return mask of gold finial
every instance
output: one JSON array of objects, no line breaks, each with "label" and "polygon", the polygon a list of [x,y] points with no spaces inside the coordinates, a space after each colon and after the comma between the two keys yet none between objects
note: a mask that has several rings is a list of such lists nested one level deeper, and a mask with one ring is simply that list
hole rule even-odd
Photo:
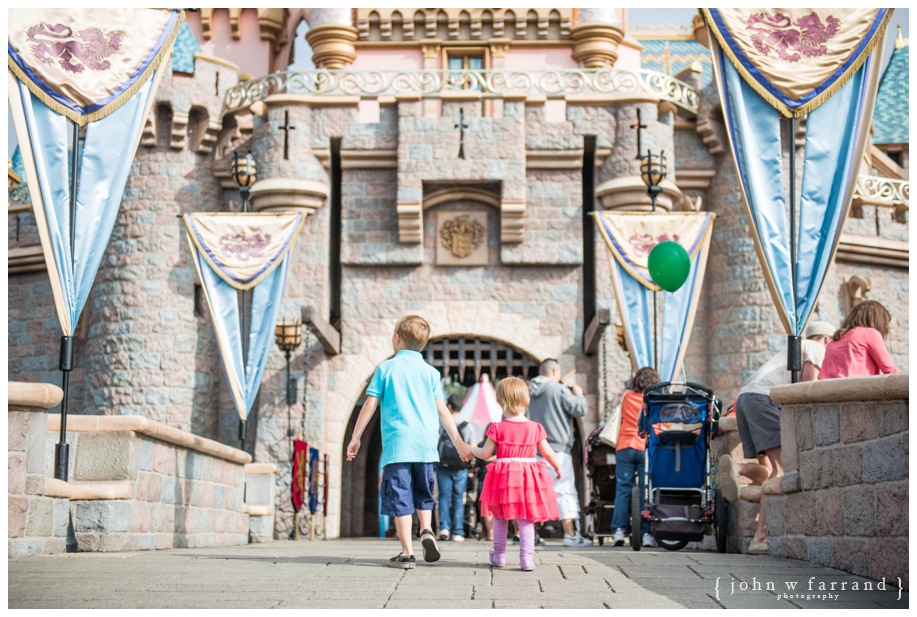
[{"label": "gold finial", "polygon": [[895,49],[898,49],[909,46],[909,39],[903,38],[902,33],[902,27],[900,21],[897,25],[897,37],[895,43]]}]

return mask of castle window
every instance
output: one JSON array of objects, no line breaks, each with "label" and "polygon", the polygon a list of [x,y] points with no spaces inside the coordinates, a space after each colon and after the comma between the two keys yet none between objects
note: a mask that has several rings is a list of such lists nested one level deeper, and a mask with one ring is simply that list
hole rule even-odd
[{"label": "castle window", "polygon": [[[485,49],[476,48],[472,49],[465,48],[451,49],[444,49],[445,60],[444,64],[448,70],[465,70],[482,71],[488,69],[488,57]],[[481,85],[476,80],[470,79],[466,79],[461,89],[470,90],[481,90]]]}]

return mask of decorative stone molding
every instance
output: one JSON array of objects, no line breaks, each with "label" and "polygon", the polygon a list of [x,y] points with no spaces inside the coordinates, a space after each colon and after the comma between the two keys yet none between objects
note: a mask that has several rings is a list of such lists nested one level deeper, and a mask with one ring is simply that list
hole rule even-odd
[{"label": "decorative stone molding", "polygon": [[441,45],[439,40],[434,42],[422,42],[421,47],[423,58],[429,60],[433,60],[438,59],[441,51]]},{"label": "decorative stone molding", "polygon": [[398,203],[396,207],[398,219],[398,226],[399,242],[405,244],[418,244],[422,243],[423,235],[423,204],[416,202],[410,203]]},{"label": "decorative stone molding", "polygon": [[497,208],[501,207],[500,199],[492,192],[468,186],[461,186],[442,189],[424,195],[423,204],[423,210],[445,203],[464,200],[475,201]]},{"label": "decorative stone molding", "polygon": [[524,223],[526,206],[525,202],[509,202],[505,201],[500,203],[501,223],[501,243],[522,243],[524,239]]},{"label": "decorative stone molding", "polygon": [[684,169],[677,169],[675,176],[675,182],[679,188],[683,190],[690,189],[707,189],[716,173],[716,170]]},{"label": "decorative stone molding", "polygon": [[40,245],[12,248],[8,248],[8,274],[15,274],[40,271],[43,271],[47,269],[42,248]]},{"label": "decorative stone molding", "polygon": [[891,240],[878,237],[856,236],[848,234],[841,234],[835,260],[869,265],[888,266],[909,269],[909,242]]},{"label": "decorative stone molding", "polygon": [[605,23],[584,23],[571,28],[571,35],[574,41],[572,55],[573,59],[581,63],[586,68],[597,68],[612,67],[618,57],[617,48],[624,35],[620,27]]},{"label": "decorative stone molding", "polygon": [[845,304],[845,314],[849,314],[854,307],[861,302],[868,299],[871,288],[871,278],[860,275],[849,276],[844,278]]},{"label": "decorative stone molding", "polygon": [[249,463],[244,466],[244,471],[246,475],[267,475],[276,474],[278,470],[277,466],[272,463]]},{"label": "decorative stone molding", "polygon": [[581,169],[583,164],[583,150],[526,150],[526,169]]},{"label": "decorative stone molding", "polygon": [[715,120],[709,115],[699,115],[697,119],[696,129],[701,138],[703,143],[707,146],[710,153],[716,155],[725,153],[728,140],[725,127],[721,122]]},{"label": "decorative stone molding", "polygon": [[325,184],[314,181],[292,178],[272,178],[264,180],[259,180],[253,185],[250,192],[253,211],[281,211],[300,210],[310,214],[321,207],[329,194],[329,187]]},{"label": "decorative stone molding", "polygon": [[195,134],[195,138],[194,151],[201,153],[208,154],[212,152],[215,144],[222,128],[222,122],[208,117],[203,119],[197,123]]},{"label": "decorative stone molding", "polygon": [[145,147],[155,147],[157,142],[156,121],[155,110],[151,110],[145,121],[142,131],[140,144]]},{"label": "decorative stone molding", "polygon": [[185,147],[187,138],[187,129],[189,121],[189,114],[176,112],[173,109],[172,117],[170,139],[170,148],[180,150]]},{"label": "decorative stone molding", "polygon": [[890,178],[885,178],[877,176],[862,175],[858,177],[852,206],[870,205],[892,207],[899,211],[909,209],[909,181]]},{"label": "decorative stone molding", "polygon": [[63,390],[56,385],[44,383],[29,383],[8,381],[8,408],[32,408],[49,409],[59,405],[63,397]]},{"label": "decorative stone molding", "polygon": [[[418,11],[424,15],[420,23],[426,39],[437,38],[440,12],[446,15],[447,36],[448,40],[482,40],[485,35],[485,23],[490,25],[490,36],[497,39],[511,34],[518,43],[558,43],[569,40],[574,9],[542,7],[522,9],[500,8],[463,8],[459,7],[431,8],[386,8],[356,8],[359,46],[381,46],[386,44],[423,43],[415,40],[417,27],[414,16]],[[552,22],[557,30],[557,37],[551,38]],[[535,24],[534,38],[529,33],[529,24]],[[394,28],[394,24],[400,24],[400,29]]]},{"label": "decorative stone molding", "polygon": [[[247,464],[252,462],[252,457],[248,453],[215,441],[194,435],[190,433],[141,416],[117,416],[69,415],[67,425],[67,431],[77,433],[108,433],[135,432],[168,443],[238,464]],[[54,432],[60,431],[60,415],[50,414],[47,419],[47,430]]]},{"label": "decorative stone molding", "polygon": [[356,51],[354,45],[358,35],[357,29],[352,27],[338,24],[324,24],[310,29],[306,34],[306,38],[313,51],[313,63],[317,68],[332,69],[341,69],[350,64],[356,59]]},{"label": "decorative stone molding", "polygon": [[[397,150],[341,150],[341,169],[397,169]],[[328,156],[323,159],[319,157],[317,149],[312,151],[327,169],[330,165],[330,151]]]},{"label": "decorative stone molding", "polygon": [[[598,185],[595,192],[596,196],[602,200],[604,210],[651,211],[652,207],[652,202],[647,192],[647,188],[640,176],[627,176],[606,181]],[[667,211],[675,210],[674,204],[681,204],[682,194],[678,186],[670,180],[666,179],[660,185],[663,190],[657,199],[657,208]]]}]

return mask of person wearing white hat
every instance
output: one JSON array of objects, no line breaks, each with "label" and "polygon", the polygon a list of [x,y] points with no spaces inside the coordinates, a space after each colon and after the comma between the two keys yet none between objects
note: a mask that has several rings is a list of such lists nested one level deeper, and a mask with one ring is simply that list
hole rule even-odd
[{"label": "person wearing white hat", "polygon": [[[769,392],[776,385],[791,384],[791,373],[786,369],[787,351],[785,346],[754,373],[741,389],[735,405],[737,426],[745,458],[756,458],[758,462],[736,464],[729,454],[722,455],[718,462],[718,484],[727,502],[737,502],[740,496],[740,474],[750,478],[754,483],[763,484],[767,479],[783,476],[781,456],[780,427],[780,407],[770,399]],[[824,321],[817,321],[807,326],[801,348],[803,368],[798,381],[816,381],[824,359],[826,346],[837,327]],[[756,532],[747,550],[752,554],[767,554],[767,549],[763,498],[760,503]]]}]

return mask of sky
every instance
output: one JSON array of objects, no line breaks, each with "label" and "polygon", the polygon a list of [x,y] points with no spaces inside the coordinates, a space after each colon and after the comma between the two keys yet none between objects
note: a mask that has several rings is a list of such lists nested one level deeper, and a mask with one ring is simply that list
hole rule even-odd
[{"label": "sky", "polygon": [[[697,8],[646,8],[644,9],[628,9],[628,23],[632,25],[690,25]],[[883,71],[894,48],[894,41],[897,35],[897,29],[899,22],[902,27],[902,37],[909,38],[909,10],[905,8],[900,8],[895,11],[890,24],[883,61]],[[16,146],[16,141],[11,118],[8,110],[8,158],[12,156]],[[309,57],[300,57],[295,59],[294,64],[290,67],[294,70],[306,70],[314,68]],[[297,31],[297,40],[304,37],[307,27],[304,22]]]}]

